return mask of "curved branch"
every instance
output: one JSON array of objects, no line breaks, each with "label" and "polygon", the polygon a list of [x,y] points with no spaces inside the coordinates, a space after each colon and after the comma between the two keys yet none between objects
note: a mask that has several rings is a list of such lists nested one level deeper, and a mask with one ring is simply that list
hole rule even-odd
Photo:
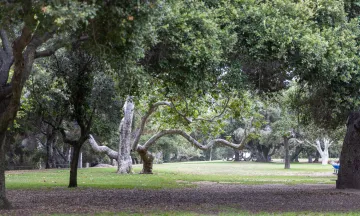
[{"label": "curved branch", "polygon": [[88,139],[91,146],[93,150],[97,152],[104,153],[110,157],[112,159],[118,160],[118,152],[115,151],[106,146],[99,146],[96,141],[91,134],[90,136],[89,134],[89,139]]},{"label": "curved branch", "polygon": [[177,110],[175,105],[171,100],[171,106],[170,104],[171,108],[173,108],[175,112],[183,118],[189,123],[192,123],[193,122],[192,118],[188,118],[187,116],[183,114],[179,111]]},{"label": "curved branch", "polygon": [[224,139],[215,139],[210,141],[207,145],[203,145],[196,140],[185,132],[181,130],[163,130],[151,137],[143,146],[139,146],[138,148],[143,148],[147,149],[163,136],[173,134],[181,135],[182,136],[192,144],[196,147],[202,150],[206,150],[210,148],[215,144],[220,144],[236,149],[242,149],[244,148],[247,137],[245,135],[239,144],[236,144],[228,141]]},{"label": "curved branch", "polygon": [[147,120],[152,113],[156,111],[159,106],[167,106],[172,107],[170,103],[165,101],[160,101],[151,105],[149,109],[143,117],[142,117],[139,129],[136,131],[134,140],[132,145],[132,149],[135,150],[139,142],[140,138],[142,134]]},{"label": "curved branch", "polygon": [[178,110],[177,110],[175,105],[173,102],[161,101],[155,103],[151,105],[149,109],[146,114],[142,117],[139,129],[136,131],[134,140],[132,146],[132,150],[136,150],[138,144],[143,131],[147,120],[152,113],[156,111],[159,106],[167,106],[171,108],[179,115],[189,123],[191,123],[195,120],[202,121],[212,121],[217,118],[221,116],[225,111],[227,107],[230,100],[230,98],[228,98],[224,107],[224,108],[220,114],[216,116],[211,119],[207,119],[199,118],[194,119],[190,118],[183,114]]}]

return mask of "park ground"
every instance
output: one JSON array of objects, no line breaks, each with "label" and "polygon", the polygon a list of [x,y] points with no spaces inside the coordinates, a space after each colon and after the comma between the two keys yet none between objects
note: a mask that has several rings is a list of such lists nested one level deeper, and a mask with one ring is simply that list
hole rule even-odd
[{"label": "park ground", "polygon": [[[65,169],[58,169],[30,171],[8,171],[6,174],[8,199],[13,203],[13,209],[0,212],[0,214],[19,215],[78,215],[82,214],[101,215],[223,215],[360,215],[360,192],[355,190],[335,190],[335,176],[331,165],[299,163],[291,164],[291,170],[283,170],[283,163],[229,162],[194,162],[159,164],[154,166],[154,175],[133,174],[129,175],[119,175],[115,173],[116,168],[91,168],[79,170],[78,182],[79,188],[69,190],[66,186],[69,175],[69,171]],[[141,166],[135,166],[135,173],[140,171]]]}]

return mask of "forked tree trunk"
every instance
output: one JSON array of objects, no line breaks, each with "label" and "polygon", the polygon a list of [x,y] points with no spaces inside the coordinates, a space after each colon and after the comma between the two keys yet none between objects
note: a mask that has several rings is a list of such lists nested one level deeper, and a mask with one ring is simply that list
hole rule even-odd
[{"label": "forked tree trunk", "polygon": [[153,169],[153,165],[154,157],[151,153],[144,148],[142,148],[138,147],[137,150],[143,162],[143,168],[141,172],[139,173],[144,174],[153,174],[152,169]]},{"label": "forked tree trunk", "polygon": [[287,137],[283,137],[284,139],[285,156],[284,159],[285,165],[285,169],[290,169],[290,162],[289,147],[289,138]]},{"label": "forked tree trunk", "polygon": [[81,147],[81,145],[77,144],[78,145],[74,145],[72,149],[72,156],[70,166],[70,175],[69,188],[73,187],[77,187],[77,175],[78,163]]},{"label": "forked tree trunk", "polygon": [[342,149],[340,159],[340,168],[338,174],[338,178],[336,182],[336,189],[342,189],[349,188],[360,189],[360,112],[354,112],[349,115],[347,125],[347,130]]},{"label": "forked tree trunk", "polygon": [[[328,164],[329,156],[329,148],[333,142],[328,138],[325,137],[320,140],[321,139],[317,139],[315,142],[316,144],[312,146],[316,147],[317,150],[322,160],[322,165],[326,165]],[[322,143],[324,147],[323,149],[321,143]]]},{"label": "forked tree trunk", "polygon": [[5,184],[5,148],[6,132],[0,132],[0,209],[7,209],[11,207],[10,203],[7,199],[6,197]]}]

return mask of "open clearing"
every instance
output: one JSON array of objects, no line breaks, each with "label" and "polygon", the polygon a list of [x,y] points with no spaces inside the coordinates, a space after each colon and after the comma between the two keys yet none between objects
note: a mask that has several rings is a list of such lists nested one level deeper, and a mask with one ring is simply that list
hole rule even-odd
[{"label": "open clearing", "polygon": [[[331,166],[322,166],[318,164],[292,164],[292,170],[282,170],[283,165],[275,163],[264,164],[260,163],[208,162],[191,162],[187,163],[179,163],[163,164],[154,166],[155,175],[115,175],[115,168],[93,168],[80,170],[79,177],[79,189],[66,189],[68,170],[24,171],[11,171],[7,172],[8,197],[13,204],[14,209],[6,211],[0,211],[0,214],[22,215],[55,214],[110,214],[117,213],[127,214],[131,213],[148,214],[181,214],[243,214],[263,212],[272,213],[291,212],[296,215],[296,212],[308,212],[312,215],[316,212],[352,212],[355,216],[360,210],[360,192],[353,190],[335,190],[335,183],[336,176],[332,174]],[[139,171],[140,167],[136,165],[135,170]]]}]

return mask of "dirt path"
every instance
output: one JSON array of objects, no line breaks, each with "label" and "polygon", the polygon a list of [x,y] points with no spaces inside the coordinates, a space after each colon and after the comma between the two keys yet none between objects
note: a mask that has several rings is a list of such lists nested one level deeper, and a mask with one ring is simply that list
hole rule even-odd
[{"label": "dirt path", "polygon": [[82,213],[87,214],[105,212],[116,212],[139,213],[169,211],[188,211],[207,214],[215,214],[230,207],[232,212],[237,211],[246,211],[257,212],[261,211],[272,212],[301,211],[345,211],[356,210],[360,211],[360,191],[350,190],[336,190],[333,185],[298,185],[294,186],[278,185],[258,185],[254,186],[208,183],[204,183],[199,183],[197,188],[178,189],[168,190],[113,190],[91,189],[70,189],[24,190],[8,190],[8,197],[14,205],[14,209],[5,211],[0,211],[1,215],[5,214],[18,215],[32,215],[56,213]]}]

